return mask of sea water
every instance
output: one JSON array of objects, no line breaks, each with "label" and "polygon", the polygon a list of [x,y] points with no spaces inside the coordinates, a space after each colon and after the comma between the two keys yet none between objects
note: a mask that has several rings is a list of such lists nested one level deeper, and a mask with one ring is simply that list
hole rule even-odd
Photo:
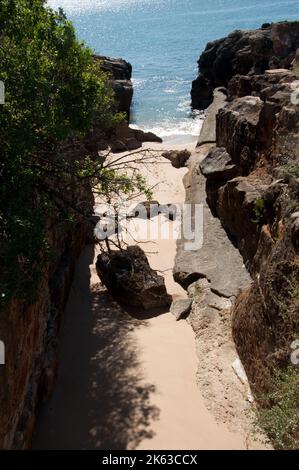
[{"label": "sea water", "polygon": [[49,0],[48,3],[55,8],[62,7],[69,18],[74,22],[79,37],[98,54],[124,58],[133,65],[134,99],[132,111],[132,124],[140,128],[153,131],[163,137],[165,141],[172,141],[178,137],[187,140],[198,135],[201,119],[200,113],[192,113],[190,106],[190,93],[192,80],[197,76],[197,60],[207,42],[224,36],[235,29],[247,29],[260,27],[262,23],[283,20],[299,19],[299,0],[121,0]]}]

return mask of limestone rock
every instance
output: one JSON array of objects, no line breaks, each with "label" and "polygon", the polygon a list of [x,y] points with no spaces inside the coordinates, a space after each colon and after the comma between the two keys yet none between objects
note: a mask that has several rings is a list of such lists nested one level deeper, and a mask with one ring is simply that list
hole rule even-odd
[{"label": "limestone rock", "polygon": [[216,130],[217,142],[217,147],[225,147],[227,151],[230,155],[233,162],[239,167],[243,174],[246,174],[254,165],[256,158],[256,150],[260,116],[263,106],[263,102],[259,97],[251,96],[248,96],[236,99],[220,110],[217,116],[217,126]]},{"label": "limestone rock", "polygon": [[140,143],[149,142],[162,143],[163,141],[161,138],[152,132],[147,132],[139,129],[135,129],[134,132],[135,137]]},{"label": "limestone rock", "polygon": [[191,155],[191,154],[187,149],[179,151],[175,150],[166,151],[161,156],[171,161],[172,166],[178,169],[184,167],[186,164]]},{"label": "limestone rock", "polygon": [[94,60],[100,63],[101,69],[109,74],[110,79],[110,83],[114,91],[118,105],[118,111],[126,113],[128,121],[130,117],[130,111],[133,95],[133,84],[131,80],[132,72],[132,68],[131,64],[122,59],[116,59],[104,56],[94,56]]},{"label": "limestone rock", "polygon": [[208,154],[200,164],[200,169],[203,174],[208,180],[219,181],[219,180],[223,181],[234,178],[237,174],[237,168],[235,164],[233,164],[232,160],[225,148],[221,147],[220,148],[216,148],[211,150]]},{"label": "limestone rock", "polygon": [[129,218],[133,218],[135,217],[140,218],[144,218],[150,219],[159,215],[160,214],[165,214],[163,215],[172,221],[176,220],[177,216],[177,206],[172,204],[159,204],[159,202],[155,200],[150,201],[145,201],[138,204],[130,213]]},{"label": "limestone rock", "polygon": [[131,80],[111,80],[110,82],[114,92],[118,105],[118,111],[126,113],[129,122],[130,116],[130,110],[133,97],[133,86]]},{"label": "limestone rock", "polygon": [[190,299],[180,299],[173,302],[171,306],[170,311],[175,317],[177,321],[178,321],[186,317],[190,312],[192,305],[192,300]]},{"label": "limestone rock", "polygon": [[243,75],[263,74],[266,70],[273,69],[290,69],[295,56],[299,41],[299,22],[295,21],[293,22],[283,22],[269,25],[260,29],[243,31],[237,30],[228,35],[227,37],[208,43],[204,51],[201,55],[198,61],[199,71],[199,75],[193,83],[191,92],[192,102],[192,107],[196,109],[206,109],[212,101],[213,97],[213,89],[219,86],[227,87],[232,77],[238,74]]},{"label": "limestone rock", "polygon": [[156,142],[161,143],[162,139],[153,133],[131,128],[125,120],[117,125],[114,134],[111,139],[110,146],[113,153],[135,150],[141,147],[144,142]]},{"label": "limestone rock", "polygon": [[227,99],[227,95],[226,90],[221,87],[214,89],[213,96],[213,100],[206,112],[204,121],[202,125],[199,137],[197,144],[197,148],[201,146],[208,143],[216,143],[216,118],[218,111],[226,105]]},{"label": "limestone rock", "polygon": [[[263,194],[268,187],[263,180],[256,178],[239,177],[227,182],[219,191],[219,197],[218,214],[223,225],[235,239],[241,253],[246,261],[252,261],[257,249],[258,245],[263,214],[263,207],[260,208],[260,214],[256,213],[256,201],[263,201]],[[260,219],[256,218],[260,215]]]},{"label": "limestone rock", "polygon": [[145,218],[150,219],[153,217],[157,216],[159,213],[159,208],[160,206],[158,201],[156,200],[150,200],[152,201],[148,201],[140,202],[131,212],[130,217]]},{"label": "limestone rock", "polygon": [[97,260],[96,266],[99,277],[110,293],[121,303],[131,307],[141,308],[147,310],[158,308],[167,307],[171,304],[171,298],[167,293],[164,278],[151,268],[144,252],[139,246],[129,246],[126,250],[100,254]]},{"label": "limestone rock", "polygon": [[212,149],[202,161],[199,166],[202,173],[207,179],[206,185],[207,199],[211,210],[215,213],[217,212],[217,208],[219,196],[219,188],[225,184],[227,180],[234,178],[238,173],[238,167],[233,163],[231,158],[225,148],[221,147],[217,147]]}]

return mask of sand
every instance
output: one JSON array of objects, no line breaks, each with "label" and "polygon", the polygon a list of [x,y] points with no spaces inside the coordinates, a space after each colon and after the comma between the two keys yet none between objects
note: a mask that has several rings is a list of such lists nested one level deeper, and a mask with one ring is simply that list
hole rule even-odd
[{"label": "sand", "polygon": [[[246,436],[228,431],[225,425],[219,424],[208,410],[196,382],[197,360],[193,330],[185,320],[177,322],[170,312],[158,316],[138,314],[134,316],[120,308],[100,284],[95,269],[96,252],[92,246],[87,246],[82,254],[77,267],[63,325],[60,350],[60,364],[57,382],[52,399],[42,408],[38,421],[33,445],[34,449],[176,449],[184,450],[199,449],[247,449]],[[163,203],[184,203],[185,195],[182,179],[187,169],[176,170],[166,159],[157,158],[157,163],[142,167],[142,172],[151,184],[160,183],[154,189],[154,198]],[[186,297],[185,291],[173,281],[172,272],[176,250],[176,239],[170,240],[159,240],[141,245],[148,255],[151,266],[164,274],[169,294],[177,298]]]}]

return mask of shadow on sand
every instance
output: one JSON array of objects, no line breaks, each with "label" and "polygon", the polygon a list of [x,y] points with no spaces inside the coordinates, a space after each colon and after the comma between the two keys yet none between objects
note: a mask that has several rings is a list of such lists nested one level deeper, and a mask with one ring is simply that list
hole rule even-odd
[{"label": "shadow on sand", "polygon": [[90,287],[90,266],[93,262],[94,253],[92,246],[87,246],[82,254],[78,264],[67,308],[61,337],[59,373],[54,392],[49,402],[42,407],[38,417],[33,445],[33,449],[134,449],[143,439],[154,437],[151,429],[152,421],[159,418],[159,410],[151,404],[151,396],[155,391],[154,385],[145,382],[139,360],[140,352],[134,338],[134,329],[148,326],[145,318],[134,316],[125,311],[114,301],[100,284]]}]

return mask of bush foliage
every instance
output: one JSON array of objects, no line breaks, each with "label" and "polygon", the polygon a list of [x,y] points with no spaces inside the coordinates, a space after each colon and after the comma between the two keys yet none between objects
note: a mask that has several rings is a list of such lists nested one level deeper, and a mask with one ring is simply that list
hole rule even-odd
[{"label": "bush foliage", "polygon": [[270,385],[270,390],[261,397],[260,402],[264,405],[259,409],[257,422],[260,427],[265,430],[271,441],[275,449],[282,450],[291,450],[298,449],[299,429],[298,418],[299,420],[299,378],[298,371],[294,368],[290,367],[285,369],[277,370],[273,376]]},{"label": "bush foliage", "polygon": [[[0,142],[1,146],[0,171],[0,307],[5,305],[12,295],[25,299],[34,290],[43,270],[43,258],[50,254],[46,233],[47,218],[53,209],[53,195],[46,182],[50,177],[53,194],[56,181],[66,179],[66,172],[72,166],[58,153],[61,143],[84,135],[95,121],[102,127],[111,128],[118,120],[113,111],[113,93],[108,84],[107,77],[94,62],[91,51],[77,39],[74,29],[61,10],[56,12],[46,6],[44,0],[0,0],[0,80],[5,83],[5,104],[0,106]],[[82,172],[82,167],[86,170],[89,160],[87,155],[85,162],[77,162],[78,172]]]}]

